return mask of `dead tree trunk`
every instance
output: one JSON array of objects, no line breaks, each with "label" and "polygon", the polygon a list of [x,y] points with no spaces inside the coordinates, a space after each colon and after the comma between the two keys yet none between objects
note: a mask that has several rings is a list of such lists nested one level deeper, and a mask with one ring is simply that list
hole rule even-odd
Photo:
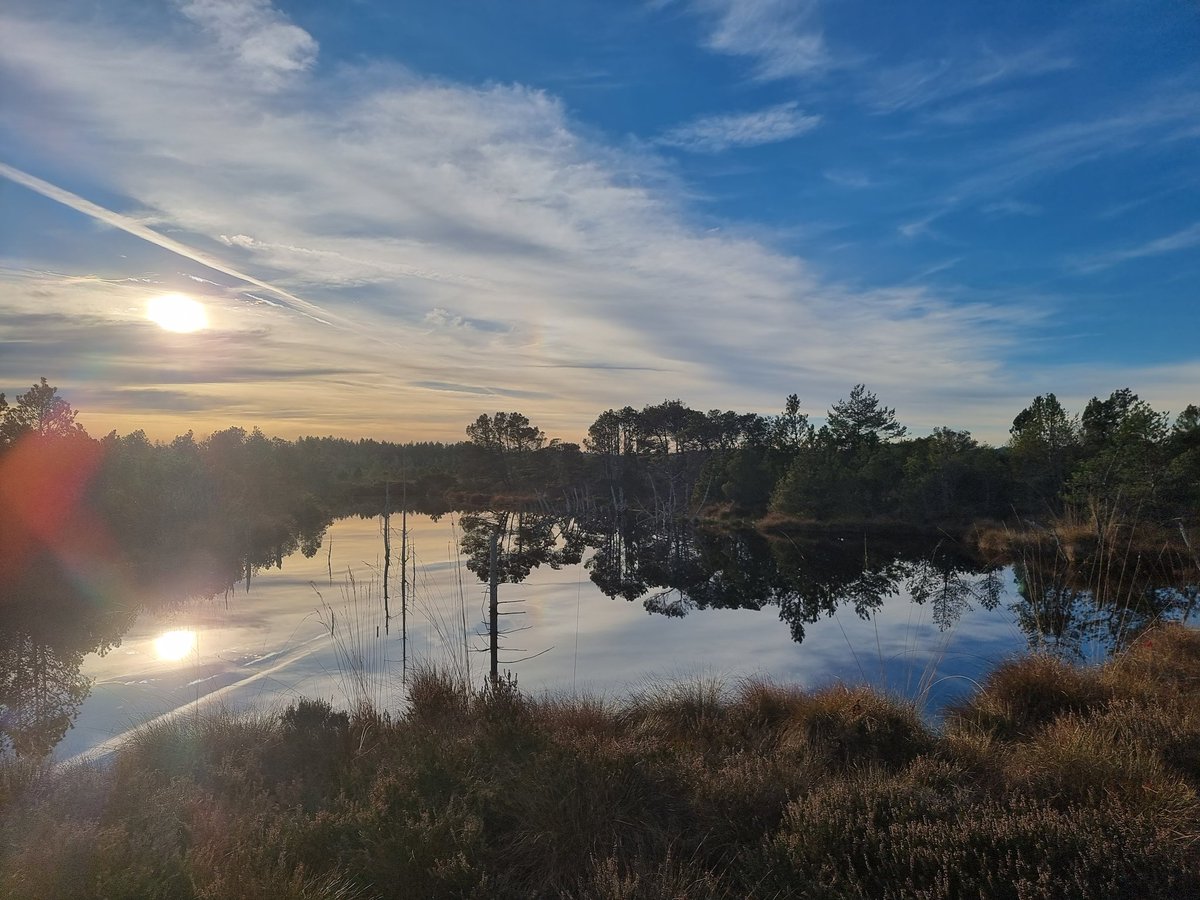
[{"label": "dead tree trunk", "polygon": [[407,664],[407,613],[408,555],[407,516],[406,490],[407,482],[405,482],[402,516],[401,581],[402,656],[402,681],[406,682]]},{"label": "dead tree trunk", "polygon": [[489,637],[490,677],[493,687],[498,683],[498,639],[499,635],[498,622],[498,546],[500,533],[498,528],[492,531],[490,538],[489,578]]},{"label": "dead tree trunk", "polygon": [[390,484],[385,481],[385,499],[383,517],[384,551],[385,549],[383,576],[383,596],[385,619],[385,633],[389,633],[390,611],[389,606],[390,546]]}]

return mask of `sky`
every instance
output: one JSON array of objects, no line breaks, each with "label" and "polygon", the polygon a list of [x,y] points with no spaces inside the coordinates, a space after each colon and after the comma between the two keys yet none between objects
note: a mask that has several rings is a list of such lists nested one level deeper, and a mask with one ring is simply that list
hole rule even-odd
[{"label": "sky", "polygon": [[[315,0],[6,0],[0,11],[0,383],[10,400],[42,375],[59,387],[91,434],[144,429],[153,439],[238,425],[287,438],[317,433],[405,440],[456,440],[479,413],[518,409],[550,435],[578,441],[603,409],[679,398],[693,407],[776,413],[793,391],[816,418],[862,381],[916,434],[949,424],[996,444],[1031,397],[1052,390],[1072,408],[1126,385],[1163,410],[1200,400],[1200,8],[1193,0],[866,3],[861,0],[440,0],[319,2]],[[205,305],[208,328],[176,334],[146,318],[152,299],[181,292]]]}]

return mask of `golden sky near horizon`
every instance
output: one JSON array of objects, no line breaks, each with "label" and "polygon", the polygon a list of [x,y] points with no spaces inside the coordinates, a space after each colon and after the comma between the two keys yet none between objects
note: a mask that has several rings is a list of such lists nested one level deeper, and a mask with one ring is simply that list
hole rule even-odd
[{"label": "golden sky near horizon", "polygon": [[[1002,443],[1013,418],[1036,394],[1054,391],[1070,410],[1127,385],[1161,411],[1200,401],[1194,288],[1200,238],[1191,173],[1200,112],[1188,20],[1083,21],[1049,7],[1000,36],[990,16],[964,17],[949,48],[929,34],[897,48],[890,14],[864,18],[845,5],[815,3],[798,18],[787,4],[731,0],[617,11],[567,3],[560,18],[479,8],[488,40],[464,40],[441,4],[414,4],[426,26],[414,33],[396,19],[385,47],[373,39],[385,5],[353,4],[331,16],[256,0],[152,4],[13,1],[0,10],[0,78],[14,86],[0,112],[0,389],[12,397],[42,376],[59,387],[91,434],[142,429],[155,439],[236,426],[290,438],[305,434],[454,441],[478,414],[520,410],[549,436],[578,441],[602,410],[679,399],[695,408],[777,413],[791,392],[817,418],[861,381],[916,435],[947,425]],[[202,305],[205,323],[185,304],[151,321],[147,304],[174,294]],[[1130,30],[1173,49],[1149,60],[1126,45]],[[563,63],[561,48],[596,66],[597,82]],[[439,47],[468,52],[455,63]],[[945,25],[937,3],[924,14]]]}]

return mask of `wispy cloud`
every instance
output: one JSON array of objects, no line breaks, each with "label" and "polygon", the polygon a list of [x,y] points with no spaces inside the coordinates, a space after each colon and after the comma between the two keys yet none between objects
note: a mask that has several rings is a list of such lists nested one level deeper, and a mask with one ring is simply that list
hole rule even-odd
[{"label": "wispy cloud", "polygon": [[1005,198],[1000,200],[986,204],[981,208],[985,214],[1003,216],[1036,217],[1041,215],[1044,210],[1039,205],[1010,198]]},{"label": "wispy cloud", "polygon": [[483,386],[434,381],[414,382],[414,386],[442,392],[472,394],[473,395],[519,399],[547,399],[555,397],[552,393],[495,388]]},{"label": "wispy cloud", "polygon": [[1124,98],[1102,114],[1056,119],[1053,123],[1026,130],[962,158],[961,165],[973,169],[971,174],[954,184],[954,193],[964,198],[1008,193],[1019,186],[1096,160],[1120,155],[1145,146],[1166,146],[1174,142],[1196,140],[1200,135],[1200,94],[1194,84],[1176,84],[1169,92],[1159,85],[1141,95]]},{"label": "wispy cloud", "polygon": [[1190,226],[1160,237],[1120,250],[1115,250],[1099,255],[1076,261],[1076,268],[1083,273],[1097,272],[1132,260],[1172,253],[1200,246],[1200,221]]},{"label": "wispy cloud", "polygon": [[708,48],[718,53],[749,58],[754,62],[756,77],[762,80],[774,80],[807,75],[828,65],[830,58],[817,18],[818,3],[814,0],[691,0],[690,6],[710,24],[706,44]]},{"label": "wispy cloud", "polygon": [[[937,235],[931,224],[968,207],[991,215],[1038,215],[1044,210],[1038,206],[1013,199],[1013,194],[1029,194],[1039,184],[1084,165],[1123,156],[1151,147],[1162,148],[1194,141],[1200,136],[1200,93],[1193,82],[1173,82],[1157,85],[1110,104],[1102,114],[1056,116],[1052,122],[1036,124],[992,142],[978,142],[960,154],[932,158],[940,194],[906,212],[896,231],[906,238]],[[1089,259],[1079,265],[1093,265],[1097,261]]]},{"label": "wispy cloud", "polygon": [[263,280],[240,271],[211,255],[207,254],[145,226],[128,216],[112,211],[32,175],[0,162],[0,176],[105,224],[121,230],[214,270],[269,291],[286,300],[297,311],[325,325],[332,324],[326,317],[331,315],[319,307]]},{"label": "wispy cloud", "polygon": [[825,179],[835,185],[855,189],[864,189],[872,186],[874,182],[870,176],[864,172],[841,169],[825,170],[822,174]]},{"label": "wispy cloud", "polygon": [[[286,427],[412,437],[458,435],[487,396],[446,387],[477,387],[522,400],[522,409],[551,434],[579,435],[600,408],[676,396],[713,406],[771,409],[797,385],[819,406],[834,400],[856,381],[867,381],[893,405],[946,399],[945,419],[969,426],[985,399],[1003,394],[997,375],[1024,312],[1020,307],[953,302],[916,286],[863,291],[816,276],[804,260],[731,228],[710,233],[689,214],[686,192],[662,175],[662,160],[598,142],[574,123],[557,97],[518,85],[473,86],[421,78],[399,68],[371,64],[306,75],[303,93],[238,91],[239,76],[210,63],[214,38],[179,29],[155,42],[100,22],[81,30],[56,22],[0,16],[2,74],[37,88],[37,117],[102,161],[103,195],[126,197],[132,213],[106,209],[21,172],[20,183],[109,224],[293,303],[300,298],[354,325],[343,333],[259,303],[235,302],[211,284],[222,340],[202,344],[156,334],[134,307],[154,286],[48,284],[28,277],[6,287],[3,310],[51,308],[73,315],[85,295],[92,314],[113,325],[103,362],[87,330],[75,329],[41,355],[42,368],[60,365],[96,389],[164,385],[162,372],[185,368],[202,374],[205,383],[187,390],[204,398],[220,425],[236,410],[268,428],[288,411]],[[106,412],[112,427],[151,427],[113,402]],[[726,125],[722,141],[761,139],[770,129]],[[330,373],[302,381],[271,375],[298,367]],[[28,377],[0,353],[0,379]],[[726,4],[723,11],[775,10],[782,4]],[[794,129],[801,111],[785,108],[781,121]],[[240,382],[249,360],[258,376]],[[955,398],[974,390],[969,405]]]},{"label": "wispy cloud", "polygon": [[963,260],[959,257],[941,261],[927,267],[919,272],[910,279],[911,281],[918,282],[955,267]]},{"label": "wispy cloud", "polygon": [[177,0],[180,12],[209,31],[220,49],[244,70],[256,76],[260,85],[271,89],[280,87],[292,76],[310,69],[317,58],[318,44],[310,34],[292,23],[267,0]]},{"label": "wispy cloud", "polygon": [[932,224],[949,213],[952,208],[949,204],[938,208],[927,214],[916,219],[901,223],[896,229],[903,238],[912,239],[933,233]]},{"label": "wispy cloud", "polygon": [[925,106],[959,97],[978,90],[1072,68],[1075,64],[1073,58],[1052,44],[1043,44],[1007,52],[1000,52],[986,46],[960,47],[943,57],[920,59],[879,70],[863,94],[863,99],[869,108],[878,113],[893,113]]},{"label": "wispy cloud", "polygon": [[805,114],[794,101],[747,113],[724,114],[702,117],[672,129],[661,136],[657,143],[696,152],[717,153],[736,147],[750,147],[786,141],[812,130],[821,123],[821,116]]}]

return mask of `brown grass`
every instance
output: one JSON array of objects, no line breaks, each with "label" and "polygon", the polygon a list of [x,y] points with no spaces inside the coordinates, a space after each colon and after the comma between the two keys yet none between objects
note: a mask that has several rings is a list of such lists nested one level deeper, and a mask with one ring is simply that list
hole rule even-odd
[{"label": "brown grass", "polygon": [[432,671],[413,676],[411,707],[403,716],[341,713],[307,700],[276,717],[215,716],[171,722],[140,733],[109,767],[44,771],[28,766],[0,765],[0,897],[367,898],[371,897],[778,898],[942,898],[1197,897],[1200,880],[1200,635],[1173,625],[1153,630],[1103,667],[1080,670],[1038,655],[1002,664],[934,733],[908,705],[862,688],[838,686],[812,693],[756,680],[728,687],[714,681],[650,685],[626,701],[525,696],[509,683],[481,692]]}]

